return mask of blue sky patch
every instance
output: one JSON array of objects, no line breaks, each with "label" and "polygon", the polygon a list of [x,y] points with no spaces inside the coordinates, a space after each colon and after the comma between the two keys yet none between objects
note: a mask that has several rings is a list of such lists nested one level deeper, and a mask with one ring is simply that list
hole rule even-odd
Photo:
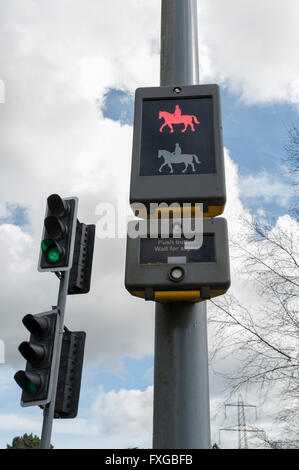
[{"label": "blue sky patch", "polygon": [[4,217],[0,217],[0,224],[11,224],[23,227],[28,224],[28,218],[27,209],[24,207],[20,206],[16,204],[5,203],[8,215],[8,216]]},{"label": "blue sky patch", "polygon": [[102,108],[103,116],[110,119],[121,122],[121,124],[127,124],[132,125],[134,117],[134,97],[129,93],[122,90],[111,89],[104,95],[104,103]]}]

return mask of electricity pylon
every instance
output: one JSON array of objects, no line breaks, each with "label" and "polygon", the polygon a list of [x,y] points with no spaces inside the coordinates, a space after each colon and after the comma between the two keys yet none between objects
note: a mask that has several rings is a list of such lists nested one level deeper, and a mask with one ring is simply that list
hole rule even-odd
[{"label": "electricity pylon", "polygon": [[256,418],[257,420],[257,410],[255,405],[245,404],[243,400],[239,396],[237,403],[231,403],[225,404],[225,419],[226,417],[226,407],[230,406],[231,407],[237,407],[238,415],[238,423],[237,428],[233,426],[219,429],[219,446],[220,444],[220,437],[221,431],[233,431],[238,432],[238,449],[248,449],[248,445],[247,432],[264,432],[256,428],[246,426],[245,408],[255,408]]}]

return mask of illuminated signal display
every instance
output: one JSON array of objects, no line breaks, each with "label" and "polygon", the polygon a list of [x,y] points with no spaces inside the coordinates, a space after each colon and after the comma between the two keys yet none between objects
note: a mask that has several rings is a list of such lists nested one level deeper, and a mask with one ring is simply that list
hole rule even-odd
[{"label": "illuminated signal display", "polygon": [[213,96],[201,98],[195,98],[144,100],[143,105],[140,163],[140,176],[200,174],[215,173],[215,153],[213,133]]},{"label": "illuminated signal display", "polygon": [[195,129],[193,123],[200,124],[198,120],[195,115],[183,115],[180,106],[176,103],[174,114],[167,111],[159,111],[159,119],[164,119],[164,122],[160,128],[160,132],[162,132],[164,127],[167,126],[169,127],[171,133],[174,133],[173,125],[184,124],[184,128],[180,131],[183,133],[190,127],[191,131],[195,132]]},{"label": "illuminated signal display", "polygon": [[[226,195],[220,93],[220,87],[213,85],[192,85],[188,86],[140,88],[136,90],[135,97],[134,124],[130,192],[130,203],[135,214],[145,218],[151,214],[155,216],[159,213],[151,207],[152,203],[178,203],[182,208],[184,203],[191,204],[202,203],[204,217],[214,217],[223,213],[226,200]],[[143,215],[134,207],[135,203],[143,204],[146,210]]]}]

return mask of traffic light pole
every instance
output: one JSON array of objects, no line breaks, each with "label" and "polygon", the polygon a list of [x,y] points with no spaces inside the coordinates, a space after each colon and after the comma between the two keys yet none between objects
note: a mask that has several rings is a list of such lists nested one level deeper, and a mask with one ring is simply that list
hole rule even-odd
[{"label": "traffic light pole", "polygon": [[[154,402],[153,437],[153,448],[162,449],[207,449],[211,447],[210,436],[210,414],[207,335],[207,309],[206,302],[195,304],[179,302],[166,304],[156,303],[155,324]],[[199,71],[196,0],[162,0],[161,37],[161,58],[160,81],[161,86],[199,85]]]},{"label": "traffic light pole", "polygon": [[59,331],[57,345],[53,352],[53,381],[51,393],[51,399],[49,404],[45,406],[41,439],[41,449],[49,449],[51,440],[52,429],[55,407],[56,395],[59,371],[60,360],[64,327],[64,321],[66,302],[68,290],[70,272],[69,270],[61,273],[58,297],[57,306],[59,317]]}]

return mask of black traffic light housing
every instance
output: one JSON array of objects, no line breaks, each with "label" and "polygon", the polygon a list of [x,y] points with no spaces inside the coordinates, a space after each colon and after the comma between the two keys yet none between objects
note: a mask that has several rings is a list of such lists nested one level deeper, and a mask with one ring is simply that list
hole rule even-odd
[{"label": "black traffic light housing", "polygon": [[86,333],[84,332],[72,332],[65,328],[63,335],[62,347],[60,361],[59,373],[56,398],[55,406],[54,417],[64,419],[71,418],[75,418],[77,415],[81,384],[81,380]]},{"label": "black traffic light housing", "polygon": [[24,406],[43,405],[49,403],[52,383],[52,369],[53,357],[58,337],[58,314],[56,310],[50,311],[34,315],[30,314],[26,315],[23,319],[23,323],[30,333],[30,337],[29,342],[22,342],[19,347],[19,351],[27,361],[25,371],[21,370],[16,373],[14,377],[15,380],[22,390],[21,405]]},{"label": "black traffic light housing", "polygon": [[63,271],[70,270],[72,265],[75,240],[77,219],[78,198],[74,197],[68,198],[62,198],[57,194],[52,194],[47,199],[47,205],[41,244],[38,268],[39,271]]}]

